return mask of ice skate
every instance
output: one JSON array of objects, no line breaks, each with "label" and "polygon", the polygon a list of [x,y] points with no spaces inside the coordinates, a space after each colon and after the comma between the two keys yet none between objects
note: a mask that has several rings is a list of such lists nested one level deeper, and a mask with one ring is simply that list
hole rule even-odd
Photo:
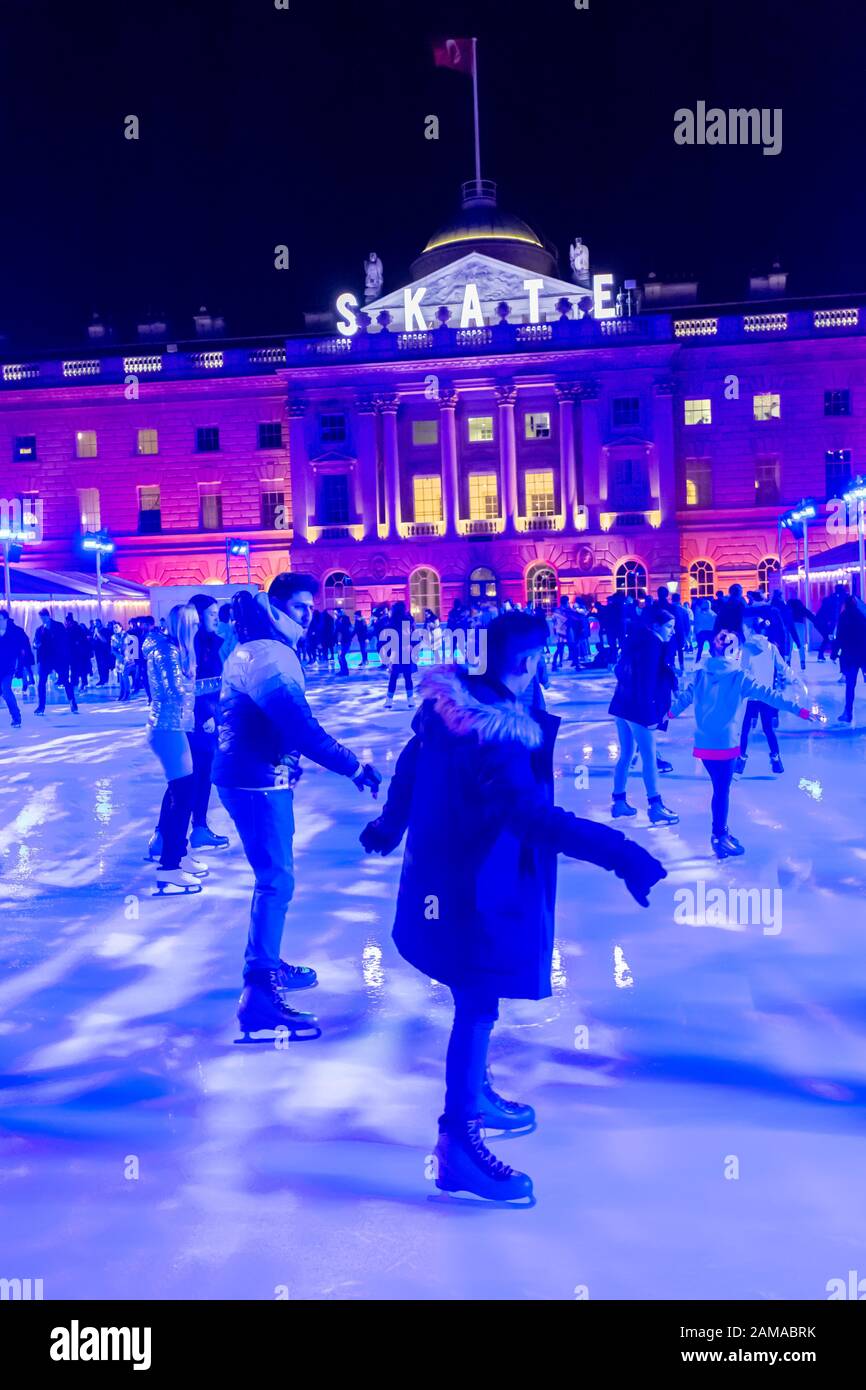
[{"label": "ice skate", "polygon": [[409,695],[407,698],[407,708],[415,708],[416,702],[414,695]]},{"label": "ice skate", "polygon": [[318,980],[316,971],[310,967],[299,965],[291,965],[280,959],[279,974],[281,978],[280,987],[282,991],[297,991],[317,986]]},{"label": "ice skate", "polygon": [[281,969],[262,972],[249,978],[245,984],[240,998],[237,1017],[244,1038],[248,1040],[250,1033],[287,1029],[291,1034],[310,1033],[315,1037],[319,1036],[318,1020],[315,1014],[294,1010],[284,1003],[280,996],[283,973]]},{"label": "ice skate", "polygon": [[11,729],[20,729],[22,726],[22,720],[13,721],[11,725]]},{"label": "ice skate", "polygon": [[721,836],[712,836],[711,844],[717,858],[722,859],[739,856],[745,852],[743,845],[726,831]]},{"label": "ice skate", "polygon": [[529,1129],[535,1126],[536,1116],[532,1106],[504,1099],[494,1090],[490,1080],[486,1079],[482,1087],[481,1100],[479,1108],[479,1121],[485,1127],[508,1131]]},{"label": "ice skate", "polygon": [[481,1135],[480,1122],[477,1117],[459,1122],[447,1122],[443,1116],[440,1122],[440,1134],[434,1151],[437,1161],[436,1187],[445,1192],[468,1192],[487,1200],[498,1201],[525,1201],[533,1198],[533,1186],[529,1177],[497,1159],[486,1146]]},{"label": "ice skate", "polygon": [[626,801],[624,797],[620,799],[614,799],[612,803],[612,818],[630,817],[637,814],[637,810]]},{"label": "ice skate", "polygon": [[169,896],[190,893],[202,892],[200,879],[196,875],[186,872],[182,868],[170,870],[158,869],[156,876],[157,889],[156,896],[165,894]]},{"label": "ice skate", "polygon": [[152,861],[161,859],[163,848],[163,841],[161,833],[158,829],[153,832],[148,842],[145,858]]},{"label": "ice skate", "polygon": [[657,771],[661,774],[666,774],[673,771],[673,764],[665,759],[657,758],[656,763]]},{"label": "ice skate", "polygon": [[851,724],[853,721],[853,714],[849,712],[845,711],[839,717],[839,723]]},{"label": "ice skate", "polygon": [[650,803],[648,807],[648,814],[651,824],[656,825],[676,825],[679,821],[679,816],[671,810],[665,806],[663,802],[659,799]]},{"label": "ice skate", "polygon": [[181,861],[181,869],[200,878],[208,877],[209,869],[205,863],[189,854],[186,854]]},{"label": "ice skate", "polygon": [[771,755],[770,763],[771,761],[771,769],[774,774],[780,774],[784,772],[784,767],[779,753]]},{"label": "ice skate", "polygon": [[387,710],[391,710],[393,707],[393,698],[390,696],[385,696],[384,707]]},{"label": "ice skate", "polygon": [[229,844],[228,837],[217,834],[206,825],[204,826],[196,826],[191,829],[190,844],[191,849],[212,848],[226,848]]},{"label": "ice skate", "polygon": [[734,770],[734,774],[738,776],[742,775],[745,771],[747,762],[747,756],[741,755],[736,760]]}]

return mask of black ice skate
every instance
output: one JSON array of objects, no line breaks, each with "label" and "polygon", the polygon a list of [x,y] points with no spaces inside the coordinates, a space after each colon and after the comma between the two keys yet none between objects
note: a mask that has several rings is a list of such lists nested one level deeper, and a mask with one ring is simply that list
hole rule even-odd
[{"label": "black ice skate", "polygon": [[679,816],[664,805],[660,798],[650,801],[648,808],[648,814],[651,824],[656,825],[676,825],[679,821]]},{"label": "black ice skate", "polygon": [[721,836],[712,836],[712,847],[718,859],[740,856],[744,853],[744,846],[726,830]]},{"label": "black ice skate", "polygon": [[612,814],[613,818],[629,817],[637,814],[636,808],[627,803],[625,796],[621,798],[614,798],[612,805]]},{"label": "black ice skate", "polygon": [[771,755],[771,769],[774,774],[780,774],[784,772],[784,767],[779,753]]},{"label": "black ice skate", "polygon": [[191,849],[214,848],[226,848],[229,844],[228,837],[218,834],[206,826],[194,826],[191,831],[190,844]]},{"label": "black ice skate", "polygon": [[317,986],[318,980],[316,971],[311,967],[288,964],[281,959],[278,973],[281,980],[280,987],[281,991],[293,991],[305,989]]},{"label": "black ice skate", "polygon": [[529,1105],[506,1100],[495,1091],[489,1079],[486,1079],[482,1087],[481,1102],[479,1108],[479,1118],[482,1125],[487,1128],[494,1128],[506,1131],[527,1130],[535,1128],[536,1116],[533,1107]]},{"label": "black ice skate", "polygon": [[515,1170],[495,1157],[486,1146],[481,1136],[480,1121],[477,1117],[460,1121],[449,1121],[443,1116],[440,1120],[440,1133],[435,1149],[437,1168],[436,1187],[445,1192],[465,1191],[490,1201],[525,1201],[534,1199],[531,1179],[525,1174]]},{"label": "black ice skate", "polygon": [[747,755],[740,755],[735,762],[734,774],[739,776],[743,774],[745,770],[747,762]]},{"label": "black ice skate", "polygon": [[321,1033],[316,1015],[291,1009],[281,998],[282,980],[282,969],[267,971],[249,977],[246,981],[240,999],[237,1016],[244,1039],[248,1041],[250,1033],[286,1029],[293,1037],[299,1034],[317,1038]]}]

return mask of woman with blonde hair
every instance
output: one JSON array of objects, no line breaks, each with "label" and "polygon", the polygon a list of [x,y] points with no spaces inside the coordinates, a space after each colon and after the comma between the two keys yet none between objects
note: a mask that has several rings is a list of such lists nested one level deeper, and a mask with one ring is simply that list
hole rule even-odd
[{"label": "woman with blonde hair", "polygon": [[195,634],[199,624],[199,616],[195,606],[178,604],[169,612],[166,633],[155,627],[147,637],[143,648],[152,698],[148,714],[147,741],[160,762],[167,782],[158,824],[149,846],[149,857],[160,854],[156,891],[161,893],[168,889],[194,893],[201,890],[200,879],[207,875],[206,865],[188,855],[187,836],[193,807],[194,781],[191,751],[187,734],[194,729],[194,705],[196,686]]}]

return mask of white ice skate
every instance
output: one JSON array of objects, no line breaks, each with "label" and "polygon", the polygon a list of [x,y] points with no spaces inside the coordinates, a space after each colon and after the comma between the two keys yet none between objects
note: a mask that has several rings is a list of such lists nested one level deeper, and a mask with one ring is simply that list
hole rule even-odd
[{"label": "white ice skate", "polygon": [[187,854],[181,861],[181,869],[188,874],[201,878],[208,876],[209,872],[208,866],[201,860],[194,858],[191,854]]},{"label": "white ice skate", "polygon": [[156,895],[164,895],[171,896],[180,894],[197,893],[202,891],[200,879],[194,874],[186,872],[182,869],[167,870],[159,869],[156,875]]}]

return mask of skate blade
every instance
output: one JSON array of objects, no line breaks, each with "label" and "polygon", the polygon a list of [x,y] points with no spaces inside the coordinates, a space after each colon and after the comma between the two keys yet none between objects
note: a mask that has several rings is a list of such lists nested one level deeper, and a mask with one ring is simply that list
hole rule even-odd
[{"label": "skate blade", "polygon": [[[273,1045],[277,1040],[278,1035],[287,1034],[290,1041],[301,1041],[314,1040],[322,1036],[322,1028],[317,1024],[309,1024],[292,1026],[287,1024],[284,1025],[266,1025],[262,1027],[246,1028],[239,1024],[243,1036],[234,1040],[234,1045]],[[266,1032],[272,1035],[267,1037],[252,1037],[251,1033],[261,1033]]]},{"label": "skate blade", "polygon": [[534,1192],[521,1197],[496,1199],[481,1196],[467,1189],[449,1185],[440,1179],[435,1179],[435,1187],[445,1195],[440,1199],[432,1197],[428,1200],[439,1200],[449,1204],[472,1205],[490,1208],[509,1209],[528,1209],[536,1206],[537,1200]]},{"label": "skate blade", "polygon": [[176,885],[159,885],[150,896],[159,897],[167,897],[185,895],[190,894],[194,895],[202,891],[200,883],[197,887],[187,886],[180,887]]}]

